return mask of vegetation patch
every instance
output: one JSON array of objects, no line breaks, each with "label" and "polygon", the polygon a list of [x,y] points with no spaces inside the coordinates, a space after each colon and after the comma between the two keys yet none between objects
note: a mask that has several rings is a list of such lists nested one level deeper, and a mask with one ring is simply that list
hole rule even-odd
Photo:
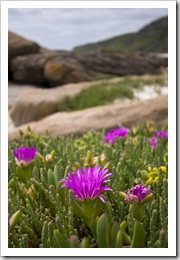
[{"label": "vegetation patch", "polygon": [[47,134],[43,136],[32,133],[30,128],[24,132],[20,131],[21,137],[16,140],[9,142],[8,153],[8,209],[9,214],[8,221],[8,247],[13,248],[168,248],[168,242],[168,146],[168,138],[167,125],[159,129],[151,122],[147,122],[144,126],[140,127],[135,126],[130,129],[126,128],[113,129],[107,132],[103,131],[99,132],[91,131],[80,137],[51,137]]},{"label": "vegetation patch", "polygon": [[92,86],[87,89],[82,90],[80,93],[73,97],[66,96],[59,104],[58,107],[58,111],[72,111],[79,110],[91,107],[105,105],[110,104],[116,99],[124,99],[126,98],[131,100],[134,98],[134,94],[133,90],[136,89],[142,89],[146,85],[161,86],[165,84],[165,79],[160,77],[158,77],[154,79],[133,79],[129,77],[125,77],[122,79],[115,83],[106,81],[101,82],[96,84]]},{"label": "vegetation patch", "polygon": [[73,49],[80,52],[87,52],[95,50],[99,48],[102,48],[103,50],[112,51],[117,51],[115,52],[122,51],[139,51],[145,53],[167,53],[168,51],[168,17],[163,17],[151,23],[144,27],[139,31],[135,33],[129,33],[118,36],[102,41],[96,43],[86,44],[81,46],[77,46],[77,47]]}]

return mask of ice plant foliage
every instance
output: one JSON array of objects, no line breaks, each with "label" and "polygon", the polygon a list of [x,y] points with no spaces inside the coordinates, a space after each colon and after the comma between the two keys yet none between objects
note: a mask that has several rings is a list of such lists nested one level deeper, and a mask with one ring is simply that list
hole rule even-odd
[{"label": "ice plant foliage", "polygon": [[108,169],[97,166],[94,167],[82,168],[81,168],[75,171],[74,173],[70,172],[66,178],[67,179],[61,179],[60,181],[64,183],[61,187],[63,188],[67,188],[70,190],[72,190],[76,199],[85,200],[89,200],[98,197],[100,198],[102,202],[105,202],[102,196],[103,191],[111,190],[110,186],[103,185],[110,181],[108,178],[112,175],[112,173],[108,173]]},{"label": "ice plant foliage", "polygon": [[[28,133],[20,132],[21,137],[8,143],[8,150],[12,152],[8,153],[8,217],[5,222],[8,233],[8,248],[168,248],[168,137],[166,132],[160,131],[153,125],[149,124],[142,127],[137,127],[136,131],[119,128],[111,131],[107,140],[111,143],[105,144],[104,129],[101,133],[93,130],[80,137],[71,136],[67,137],[52,137],[47,134],[40,136],[33,133],[28,128]],[[150,148],[150,140],[152,136],[157,144],[157,148]]]},{"label": "ice plant foliage", "polygon": [[152,193],[152,190],[149,188],[147,188],[141,184],[137,185],[129,190],[128,194],[125,200],[127,201],[134,202],[142,202],[145,198],[145,197],[151,193]]},{"label": "ice plant foliage", "polygon": [[27,165],[33,160],[35,159],[35,156],[37,152],[36,148],[32,147],[31,148],[25,147],[21,147],[14,150],[14,155],[16,158],[19,164],[23,163]]},{"label": "ice plant foliage", "polygon": [[122,138],[126,137],[127,133],[128,135],[129,129],[127,128],[117,128],[119,129],[114,129],[106,133],[105,140],[106,143],[112,142],[114,144],[116,138]]}]

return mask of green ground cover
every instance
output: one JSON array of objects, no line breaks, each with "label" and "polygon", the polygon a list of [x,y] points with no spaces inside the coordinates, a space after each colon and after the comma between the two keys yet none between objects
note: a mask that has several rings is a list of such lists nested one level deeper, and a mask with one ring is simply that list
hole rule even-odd
[{"label": "green ground cover", "polygon": [[81,92],[72,98],[67,96],[59,103],[58,107],[58,111],[72,111],[79,110],[91,107],[109,104],[113,102],[114,100],[118,98],[122,99],[127,98],[131,100],[134,98],[134,94],[133,90],[138,89],[143,89],[144,85],[163,86],[166,82],[164,78],[158,77],[154,79],[132,79],[128,77],[123,78],[125,79],[119,81],[115,83],[111,82],[111,83],[105,80],[103,82],[99,83],[98,82],[89,88],[81,91]]},{"label": "green ground cover", "polygon": [[[40,136],[33,133],[28,129],[25,133],[21,132],[21,137],[16,140],[9,142],[8,153],[8,176],[9,180],[8,189],[8,208],[9,215],[8,219],[9,229],[8,239],[9,247],[18,248],[32,248],[91,247],[120,247],[138,247],[151,248],[168,247],[168,151],[167,140],[157,136],[157,145],[151,147],[150,140],[158,129],[153,123],[148,122],[142,127],[132,127],[124,137],[117,138],[112,142],[107,142],[107,133],[91,131],[80,137],[51,137],[47,134]],[[76,192],[82,191],[80,200],[70,188],[62,188],[63,181],[59,181],[68,178],[70,172],[74,173],[79,170],[79,175],[83,169],[92,169],[99,167],[112,174],[107,176],[110,182],[104,182],[103,187],[109,186],[111,190],[105,190],[100,193],[104,201],[103,203],[95,192],[97,183],[91,184],[92,176],[88,178],[87,183],[81,180],[78,184],[81,189]],[[21,147],[35,147],[38,152],[29,165],[18,163],[13,154],[14,150]],[[147,193],[144,197],[130,196],[129,190],[135,187],[139,189],[142,184]],[[158,130],[168,130],[166,126]],[[89,195],[92,199],[83,199]],[[94,191],[94,197],[90,192]],[[27,159],[21,155],[23,160]]]}]

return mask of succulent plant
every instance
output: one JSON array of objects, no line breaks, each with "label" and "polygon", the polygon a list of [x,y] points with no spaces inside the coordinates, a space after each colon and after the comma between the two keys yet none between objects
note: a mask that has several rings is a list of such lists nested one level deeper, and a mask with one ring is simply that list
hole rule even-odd
[{"label": "succulent plant", "polygon": [[[13,248],[32,247],[50,248],[77,247],[81,248],[106,247],[117,248],[146,247],[168,247],[168,162],[167,131],[159,130],[153,123],[138,127],[136,126],[128,130],[128,134],[120,138],[116,138],[111,142],[105,142],[105,130],[99,132],[91,131],[80,137],[73,136],[67,137],[50,137],[47,133],[43,136],[34,134],[29,127],[25,132],[20,131],[20,138],[9,142],[8,152],[8,208],[9,212],[8,225],[8,245]],[[158,140],[158,145],[152,149],[148,140],[154,135]],[[26,153],[30,151],[30,156]]]}]

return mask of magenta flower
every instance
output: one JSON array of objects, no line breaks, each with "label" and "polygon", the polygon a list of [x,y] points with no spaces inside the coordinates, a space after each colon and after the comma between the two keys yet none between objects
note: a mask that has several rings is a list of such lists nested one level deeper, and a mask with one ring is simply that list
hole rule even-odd
[{"label": "magenta flower", "polygon": [[127,133],[128,135],[129,129],[127,128],[117,128],[119,129],[114,129],[106,133],[105,140],[106,143],[112,142],[114,145],[115,139],[116,138],[122,138],[126,137]]},{"label": "magenta flower", "polygon": [[23,163],[27,165],[33,160],[35,159],[35,156],[37,152],[36,148],[32,147],[32,148],[25,147],[21,147],[14,150],[14,155],[16,158],[19,164]]},{"label": "magenta flower", "polygon": [[149,139],[150,143],[150,145],[152,148],[156,148],[158,143],[159,139],[162,139],[167,140],[168,138],[168,132],[166,131],[156,131],[155,133],[154,131],[154,136]]},{"label": "magenta flower", "polygon": [[105,179],[113,175],[111,174],[113,173],[108,173],[108,169],[104,168],[103,167],[103,170],[101,166],[94,166],[96,167],[81,168],[77,170],[73,173],[70,172],[66,178],[67,179],[61,179],[60,181],[64,183],[61,187],[63,188],[67,188],[70,190],[72,190],[76,199],[89,200],[98,197],[100,198],[102,202],[105,202],[101,195],[104,191],[112,189],[108,186],[104,186],[105,183],[110,181],[109,179]]},{"label": "magenta flower", "polygon": [[141,184],[139,185],[137,185],[129,190],[127,197],[125,199],[126,201],[135,202],[142,202],[145,198],[148,195],[153,192],[150,188],[147,188]]},{"label": "magenta flower", "polygon": [[149,142],[150,140],[150,145],[152,148],[156,148],[157,146],[157,141],[158,141],[156,137],[154,137],[150,138]]},{"label": "magenta flower", "polygon": [[155,137],[160,137],[166,140],[167,138],[168,140],[168,132],[166,131],[156,131],[154,134]]}]

